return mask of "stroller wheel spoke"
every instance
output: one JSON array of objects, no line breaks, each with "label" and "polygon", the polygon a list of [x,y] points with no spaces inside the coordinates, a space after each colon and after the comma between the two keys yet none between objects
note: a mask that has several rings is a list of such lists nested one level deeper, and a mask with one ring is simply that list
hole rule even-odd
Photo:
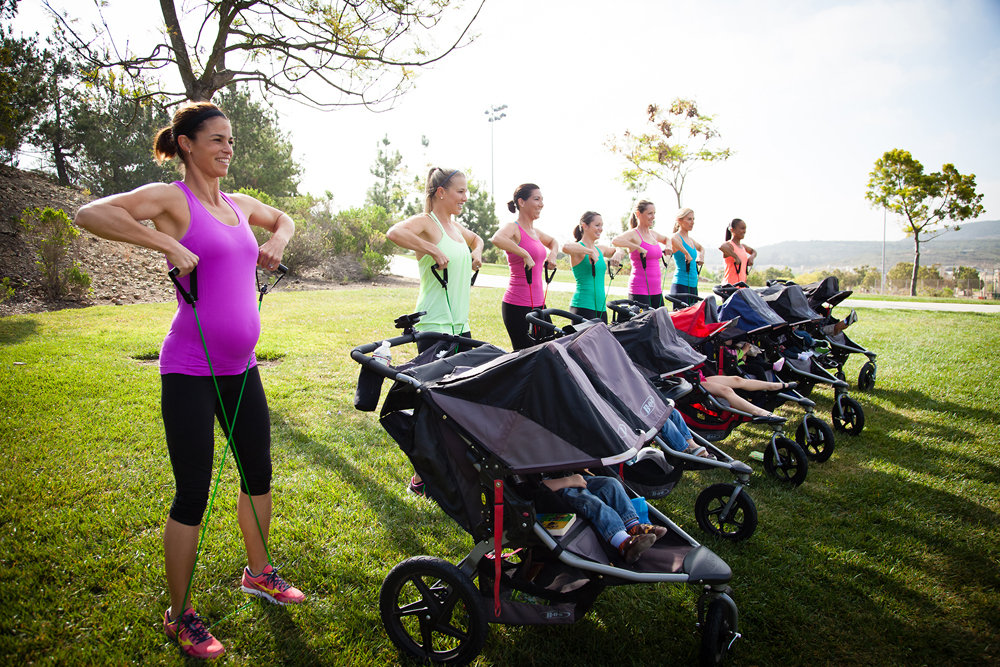
[{"label": "stroller wheel spoke", "polygon": [[797,486],[805,480],[808,470],[808,459],[802,448],[792,440],[784,437],[777,437],[774,442],[766,447],[763,460],[765,472],[783,482]]},{"label": "stroller wheel spoke", "polygon": [[[722,483],[710,486],[699,495],[695,507],[696,518],[700,527],[707,532],[721,538],[732,541],[740,541],[748,539],[755,531],[757,524],[757,511],[754,503],[744,488],[736,495],[736,485]],[[728,514],[726,516],[726,507],[730,505]]]}]

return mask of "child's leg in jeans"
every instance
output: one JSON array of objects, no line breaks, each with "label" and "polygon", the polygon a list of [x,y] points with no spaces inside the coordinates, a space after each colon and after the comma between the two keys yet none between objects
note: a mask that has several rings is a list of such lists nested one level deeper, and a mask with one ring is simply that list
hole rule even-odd
[{"label": "child's leg in jeans", "polygon": [[[557,492],[576,512],[588,519],[604,539],[616,547],[626,538],[625,525],[620,515],[596,496],[589,491],[589,481],[588,489],[573,487],[561,489]],[[634,509],[631,515],[635,516]]]},{"label": "child's leg in jeans", "polygon": [[682,417],[679,411],[675,409],[670,414],[668,420],[661,429],[659,434],[673,450],[682,452],[686,450],[690,443],[688,442],[692,437],[690,431],[684,422]]},{"label": "child's leg in jeans", "polygon": [[639,523],[638,517],[631,501],[626,494],[620,482],[615,478],[599,476],[595,477],[586,477],[588,491],[599,499],[619,516],[626,530]]}]

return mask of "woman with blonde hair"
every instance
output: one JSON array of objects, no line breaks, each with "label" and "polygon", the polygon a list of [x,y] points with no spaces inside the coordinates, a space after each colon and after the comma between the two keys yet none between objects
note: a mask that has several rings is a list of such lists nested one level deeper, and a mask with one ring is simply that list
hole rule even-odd
[{"label": "woman with blonde hair", "polygon": [[663,253],[661,245],[669,242],[668,238],[653,229],[656,211],[653,202],[646,200],[640,200],[629,218],[630,230],[615,237],[611,244],[629,251],[631,263],[631,272],[628,287],[628,298],[654,308],[664,305],[660,263]]},{"label": "woman with blonde hair", "polygon": [[698,296],[698,276],[704,263],[705,251],[701,245],[690,237],[690,232],[693,228],[695,219],[693,210],[689,208],[682,208],[676,213],[673,234],[669,241],[676,268],[670,290],[670,294],[690,304],[696,302],[689,295]]}]

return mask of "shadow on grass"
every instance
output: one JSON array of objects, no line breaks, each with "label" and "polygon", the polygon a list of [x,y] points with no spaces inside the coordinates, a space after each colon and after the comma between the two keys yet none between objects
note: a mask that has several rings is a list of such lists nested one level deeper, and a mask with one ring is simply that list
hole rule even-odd
[{"label": "shadow on grass", "polygon": [[8,319],[0,318],[0,344],[10,345],[22,342],[29,337],[35,335],[38,327],[38,322],[34,319]]}]

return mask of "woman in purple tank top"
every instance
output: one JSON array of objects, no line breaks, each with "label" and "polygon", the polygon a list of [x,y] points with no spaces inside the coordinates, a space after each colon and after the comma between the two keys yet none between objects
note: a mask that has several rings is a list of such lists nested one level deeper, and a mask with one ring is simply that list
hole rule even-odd
[{"label": "woman in purple tank top", "polygon": [[[512,199],[507,205],[510,212],[519,214],[517,221],[508,223],[500,227],[491,240],[496,247],[506,252],[510,273],[508,287],[502,299],[502,317],[514,350],[519,350],[532,346],[532,341],[528,334],[528,324],[525,317],[532,308],[544,308],[544,268],[555,268],[559,248],[558,243],[553,237],[535,228],[535,222],[539,217],[544,205],[542,194],[538,185],[527,183],[516,188]],[[526,269],[531,270],[532,280],[528,285]]]},{"label": "woman in purple tank top", "polygon": [[[103,238],[134,244],[164,253],[169,267],[177,267],[182,285],[189,290],[189,274],[197,267],[199,276],[197,308],[212,364],[210,370],[192,309],[178,296],[178,308],[161,350],[161,402],[167,445],[177,488],[164,531],[165,565],[171,604],[164,616],[164,631],[191,657],[213,658],[225,651],[193,609],[188,589],[193,575],[200,524],[207,504],[213,466],[214,422],[220,409],[232,419],[232,444],[244,471],[236,512],[248,554],[241,589],[279,604],[302,602],[305,595],[282,580],[269,564],[266,543],[271,517],[270,418],[253,351],[261,329],[256,300],[256,268],[276,269],[295,227],[289,216],[244,194],[221,194],[218,181],[226,175],[234,153],[232,129],[222,110],[209,102],[200,102],[177,109],[170,126],[157,133],[154,151],[159,162],[178,156],[184,180],[171,184],[157,183],[95,201],[78,210],[76,223]],[[273,235],[259,248],[249,225],[259,226]],[[219,406],[212,371],[223,400]],[[151,219],[154,229],[139,223]],[[238,414],[235,407],[243,391]]]}]

